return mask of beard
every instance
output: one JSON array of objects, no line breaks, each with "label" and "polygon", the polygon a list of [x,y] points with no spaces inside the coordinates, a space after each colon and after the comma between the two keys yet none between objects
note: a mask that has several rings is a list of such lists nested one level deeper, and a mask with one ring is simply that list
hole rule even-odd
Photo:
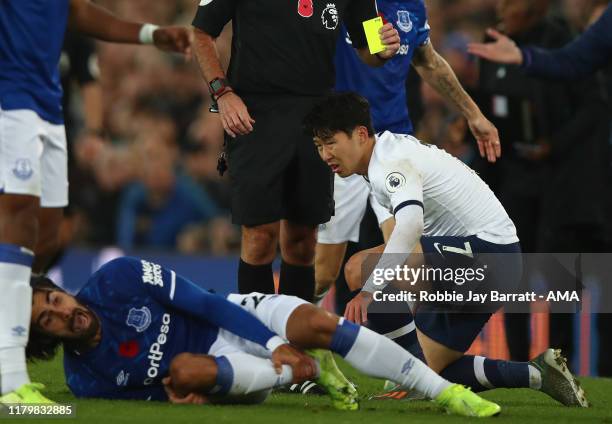
[{"label": "beard", "polygon": [[[100,323],[98,318],[94,312],[85,306],[80,306],[75,308],[73,313],[69,320],[69,326],[77,334],[73,336],[65,338],[63,342],[65,349],[80,352],[84,352],[93,348],[94,346],[94,340],[97,335],[100,328]],[[84,317],[89,320],[89,325],[84,328],[78,328]]]}]

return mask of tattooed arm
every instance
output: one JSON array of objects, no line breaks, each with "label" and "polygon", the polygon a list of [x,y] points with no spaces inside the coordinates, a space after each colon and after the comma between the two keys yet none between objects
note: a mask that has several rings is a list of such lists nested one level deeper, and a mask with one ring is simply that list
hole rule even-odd
[{"label": "tattooed arm", "polygon": [[438,54],[429,41],[416,50],[412,63],[421,77],[441,95],[456,107],[467,120],[471,131],[477,141],[481,156],[486,158],[493,163],[501,155],[501,151],[498,132],[494,125],[484,116],[476,104],[461,85],[452,69],[445,59]]}]

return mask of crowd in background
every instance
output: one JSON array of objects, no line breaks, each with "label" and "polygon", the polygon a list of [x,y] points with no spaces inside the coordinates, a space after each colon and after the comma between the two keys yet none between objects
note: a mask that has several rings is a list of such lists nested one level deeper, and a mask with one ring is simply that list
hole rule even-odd
[{"label": "crowd in background", "polygon": [[[210,101],[207,88],[193,61],[182,57],[165,55],[153,49],[101,43],[91,46],[92,55],[75,55],[66,66],[67,99],[65,108],[71,152],[71,207],[62,232],[67,242],[92,246],[115,245],[125,248],[165,249],[187,253],[226,254],[236,252],[239,246],[239,229],[231,224],[229,213],[228,176],[217,173],[217,158],[223,147],[223,130],[217,115],[209,113]],[[558,156],[546,150],[555,141],[535,136],[533,140],[508,140],[500,129],[504,157],[500,165],[488,165],[480,159],[465,120],[447,106],[435,91],[414,77],[408,83],[410,109],[418,137],[445,149],[481,173],[501,198],[512,218],[513,202],[521,203],[521,199],[510,196],[509,181],[525,181],[534,189],[556,180],[547,173]],[[476,99],[487,116],[492,113],[490,88],[483,81],[485,66],[466,52],[468,43],[485,39],[485,28],[498,24],[502,0],[426,0],[433,45],[449,62],[466,89]],[[190,25],[198,3],[192,0],[153,2],[142,0],[99,0],[100,4],[127,18],[160,24]],[[567,31],[568,37],[583,29],[588,19],[585,13],[587,0],[552,0],[547,15]],[[583,137],[575,136],[562,153],[569,160],[589,160],[589,156],[581,155]],[[545,227],[554,216],[544,216],[540,212],[530,232],[543,230],[545,244],[534,243],[529,248],[535,251],[556,241],[545,237]],[[602,235],[603,216],[594,212],[592,222],[580,222]],[[224,63],[229,60],[229,34],[224,34],[218,42]],[[563,110],[551,121],[554,126],[576,115],[580,110]],[[605,109],[603,93],[591,84],[591,99],[598,98]],[[609,143],[607,122],[599,139],[606,148]],[[609,167],[609,156],[603,148],[597,154]],[[593,184],[605,187],[606,174],[602,173]],[[68,36],[66,50],[70,52],[69,43],[89,43]],[[580,105],[570,92],[564,100]],[[79,73],[79,59],[86,69]],[[604,113],[601,123],[611,115]],[[603,197],[610,197],[604,188]],[[556,184],[565,185],[562,178]],[[559,223],[557,229],[568,223]]]}]

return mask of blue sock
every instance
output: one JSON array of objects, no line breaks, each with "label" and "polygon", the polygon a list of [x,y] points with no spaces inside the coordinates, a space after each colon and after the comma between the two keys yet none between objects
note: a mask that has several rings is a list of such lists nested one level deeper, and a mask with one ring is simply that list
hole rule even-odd
[{"label": "blue sock", "polygon": [[338,354],[343,357],[347,355],[353,346],[357,338],[359,332],[360,326],[345,319],[341,318],[338,324],[330,345],[329,350]]},{"label": "blue sock", "polygon": [[212,394],[222,395],[226,395],[230,390],[232,386],[234,378],[234,372],[232,367],[228,359],[224,355],[219,357],[215,357],[214,359],[217,366],[217,374],[216,378],[215,387],[209,392]]},{"label": "blue sock", "polygon": [[439,375],[454,383],[462,384],[468,386],[475,392],[483,391],[495,388],[529,388],[538,385],[534,380],[539,380],[539,371],[537,370],[527,362],[518,362],[488,359],[481,356],[476,356],[466,355],[445,368]]}]

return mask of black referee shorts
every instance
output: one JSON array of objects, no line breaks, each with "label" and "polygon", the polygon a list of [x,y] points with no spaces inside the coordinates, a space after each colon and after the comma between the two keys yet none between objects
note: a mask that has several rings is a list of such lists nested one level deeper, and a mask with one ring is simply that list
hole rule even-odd
[{"label": "black referee shorts", "polygon": [[229,172],[231,184],[231,199],[232,219],[234,223],[247,226],[255,226],[286,219],[298,224],[317,225],[329,221],[334,211],[333,192],[333,175],[330,169],[320,158],[313,143],[312,136],[306,135],[303,130],[302,120],[320,98],[316,97],[295,97],[272,95],[259,95],[255,96],[241,96],[255,122],[254,129],[250,134],[233,138],[226,135]]}]

